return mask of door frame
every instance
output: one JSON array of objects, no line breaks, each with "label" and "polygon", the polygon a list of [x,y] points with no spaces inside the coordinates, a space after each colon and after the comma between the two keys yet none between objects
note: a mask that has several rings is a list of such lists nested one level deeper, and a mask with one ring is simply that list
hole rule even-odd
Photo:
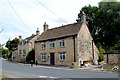
[{"label": "door frame", "polygon": [[55,65],[55,54],[56,53],[52,52],[50,54],[50,65]]}]

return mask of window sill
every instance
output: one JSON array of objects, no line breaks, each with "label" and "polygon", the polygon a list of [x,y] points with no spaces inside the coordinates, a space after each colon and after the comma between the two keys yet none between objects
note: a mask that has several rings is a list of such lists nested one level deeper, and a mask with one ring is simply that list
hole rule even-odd
[{"label": "window sill", "polygon": [[61,48],[65,48],[65,46],[58,46]]},{"label": "window sill", "polygon": [[58,60],[61,62],[65,62],[67,60]]},{"label": "window sill", "polygon": [[41,62],[46,62],[46,60],[41,60]]},{"label": "window sill", "polygon": [[49,49],[54,49],[55,47],[51,48]]}]

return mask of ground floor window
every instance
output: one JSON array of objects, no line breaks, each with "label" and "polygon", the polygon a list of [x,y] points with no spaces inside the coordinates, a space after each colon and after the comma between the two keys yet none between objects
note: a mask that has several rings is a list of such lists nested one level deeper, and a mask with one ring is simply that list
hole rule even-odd
[{"label": "ground floor window", "polygon": [[59,60],[65,60],[66,58],[66,53],[64,52],[60,52],[59,55]]},{"label": "ground floor window", "polygon": [[19,50],[19,54],[22,55],[22,50]]},{"label": "ground floor window", "polygon": [[23,50],[23,56],[27,55],[26,54],[26,50]]},{"label": "ground floor window", "polygon": [[41,53],[41,61],[46,61],[46,53]]}]

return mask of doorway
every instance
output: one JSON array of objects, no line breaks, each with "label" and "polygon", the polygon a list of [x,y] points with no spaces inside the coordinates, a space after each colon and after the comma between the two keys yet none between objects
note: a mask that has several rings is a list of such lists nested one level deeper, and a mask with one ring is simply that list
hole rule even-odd
[{"label": "doorway", "polygon": [[50,65],[55,65],[54,53],[50,53]]}]

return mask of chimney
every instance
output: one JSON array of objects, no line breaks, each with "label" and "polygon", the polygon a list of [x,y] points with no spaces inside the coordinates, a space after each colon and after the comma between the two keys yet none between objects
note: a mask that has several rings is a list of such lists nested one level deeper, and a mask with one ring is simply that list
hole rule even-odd
[{"label": "chimney", "polygon": [[82,11],[81,20],[82,23],[86,23],[86,13],[85,15],[84,11]]},{"label": "chimney", "polygon": [[19,40],[22,40],[22,36],[19,36]]},{"label": "chimney", "polygon": [[44,28],[44,32],[48,30],[48,26],[50,25],[46,24],[46,21],[43,26]]},{"label": "chimney", "polygon": [[39,28],[37,28],[36,33],[36,35],[39,35],[40,33]]}]

